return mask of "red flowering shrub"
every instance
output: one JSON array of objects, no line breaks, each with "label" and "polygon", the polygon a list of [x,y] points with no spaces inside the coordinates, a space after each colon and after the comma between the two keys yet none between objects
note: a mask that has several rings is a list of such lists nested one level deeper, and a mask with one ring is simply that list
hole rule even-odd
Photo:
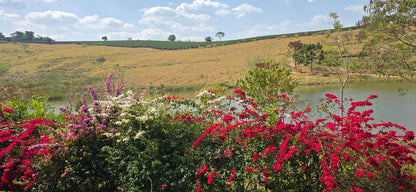
[{"label": "red flowering shrub", "polygon": [[[197,173],[197,190],[216,191],[248,191],[257,189],[276,191],[309,191],[313,189],[317,191],[407,191],[416,190],[414,174],[408,165],[414,165],[416,161],[412,156],[416,146],[410,142],[414,139],[413,131],[407,131],[405,135],[398,135],[394,128],[405,132],[405,128],[393,123],[373,123],[372,110],[359,111],[358,108],[372,105],[370,100],[377,97],[373,95],[364,101],[352,102],[345,117],[329,113],[328,118],[312,120],[307,116],[312,110],[308,108],[299,112],[287,112],[283,109],[278,109],[271,113],[267,113],[238,91],[240,98],[236,98],[239,110],[230,111],[224,108],[221,113],[210,111],[217,121],[213,121],[202,135],[194,142],[193,146],[196,151],[202,150],[206,154],[202,169]],[[322,104],[326,107],[335,104],[340,109],[338,97],[327,93],[327,103]],[[277,115],[278,118],[271,121],[270,117]]]},{"label": "red flowering shrub", "polygon": [[0,187],[1,190],[13,190],[21,191],[30,187],[37,181],[37,174],[46,163],[53,157],[54,153],[51,148],[57,144],[52,134],[59,126],[48,120],[43,120],[39,118],[17,121],[19,122],[6,122],[4,118],[4,113],[13,113],[14,111],[9,108],[2,109],[0,104],[0,174],[1,172]]}]

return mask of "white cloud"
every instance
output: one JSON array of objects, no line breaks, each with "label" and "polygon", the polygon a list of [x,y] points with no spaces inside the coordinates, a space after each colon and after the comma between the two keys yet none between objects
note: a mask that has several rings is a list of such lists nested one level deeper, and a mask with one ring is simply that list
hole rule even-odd
[{"label": "white cloud", "polygon": [[232,9],[233,13],[239,18],[246,16],[249,13],[261,13],[262,11],[262,9],[261,8],[257,8],[251,5],[246,4],[242,4],[237,7]]},{"label": "white cloud", "polygon": [[78,25],[82,28],[93,29],[97,30],[110,29],[125,29],[131,28],[135,27],[131,24],[124,23],[123,21],[111,17],[101,18],[97,15],[93,15],[91,16],[87,16],[79,20]]},{"label": "white cloud", "polygon": [[225,16],[231,14],[231,11],[224,9],[219,10],[215,11],[215,15],[220,16]]},{"label": "white cloud", "polygon": [[349,6],[348,6],[344,9],[347,11],[355,12],[360,13],[364,13],[363,9],[363,5],[351,5]]},{"label": "white cloud", "polygon": [[228,5],[220,3],[221,2],[213,2],[209,0],[195,0],[192,4],[182,3],[177,7],[177,10],[192,11],[190,10],[194,11],[210,9],[214,8],[215,9],[223,9],[228,8]]},{"label": "white cloud", "polygon": [[43,24],[47,25],[62,24],[66,25],[75,23],[78,21],[78,17],[74,14],[72,13],[59,11],[55,11],[47,10],[49,11],[41,12],[32,12],[28,13],[25,17],[25,20],[33,24]]},{"label": "white cloud", "polygon": [[12,13],[7,13],[2,10],[0,10],[0,20],[11,21],[21,18],[20,17],[18,14]]},{"label": "white cloud", "polygon": [[309,3],[311,3],[315,1],[316,0],[308,0]]},{"label": "white cloud", "polygon": [[250,27],[251,28],[247,30],[242,33],[241,36],[246,37],[254,37],[258,36],[271,35],[287,33],[291,24],[291,21],[289,20],[285,20],[280,23],[276,25],[268,25],[260,24]]},{"label": "white cloud", "polygon": [[311,20],[303,24],[310,26],[317,26],[323,24],[328,24],[329,20],[329,16],[323,15],[316,15],[314,16],[310,19]]}]

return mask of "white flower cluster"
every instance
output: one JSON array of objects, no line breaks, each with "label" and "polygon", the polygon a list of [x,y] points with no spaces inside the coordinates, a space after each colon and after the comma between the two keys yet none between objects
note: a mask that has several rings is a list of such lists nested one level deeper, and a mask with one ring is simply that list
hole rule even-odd
[{"label": "white flower cluster", "polygon": [[210,97],[214,97],[215,95],[216,94],[207,90],[204,90],[196,96],[198,99],[199,99],[205,96]]}]

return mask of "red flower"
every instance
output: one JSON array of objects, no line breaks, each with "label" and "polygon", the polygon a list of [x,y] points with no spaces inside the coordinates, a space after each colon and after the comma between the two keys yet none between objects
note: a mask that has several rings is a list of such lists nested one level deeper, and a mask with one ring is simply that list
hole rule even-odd
[{"label": "red flower", "polygon": [[239,97],[244,98],[246,97],[245,92],[241,89],[237,89],[233,92],[236,93],[237,93]]},{"label": "red flower", "polygon": [[14,110],[10,108],[5,107],[3,110],[5,112],[10,114],[14,112]]},{"label": "red flower", "polygon": [[197,187],[196,191],[199,192],[204,191],[202,190],[204,189],[200,188],[200,184],[198,183],[197,183]]},{"label": "red flower", "polygon": [[336,98],[338,97],[333,94],[328,93],[324,95],[329,99],[338,99]]},{"label": "red flower", "polygon": [[407,131],[403,138],[408,141],[414,140],[415,136],[413,131]]},{"label": "red flower", "polygon": [[259,161],[257,160],[261,158],[261,157],[262,156],[257,153],[255,153],[253,157],[253,162]]},{"label": "red flower", "polygon": [[211,171],[213,172],[209,175],[208,176],[208,184],[213,184],[214,182],[215,176],[219,176],[219,174],[214,171]]},{"label": "red flower", "polygon": [[245,171],[249,172],[253,172],[254,170],[254,169],[250,167],[246,167]]},{"label": "red flower", "polygon": [[201,168],[198,172],[195,177],[197,178],[202,174],[206,172],[207,172],[207,165],[204,165],[203,168]]},{"label": "red flower", "polygon": [[166,186],[166,183],[162,184],[162,190],[164,190]]},{"label": "red flower", "polygon": [[224,122],[228,122],[233,120],[236,119],[234,116],[229,115],[225,115],[222,119]]}]

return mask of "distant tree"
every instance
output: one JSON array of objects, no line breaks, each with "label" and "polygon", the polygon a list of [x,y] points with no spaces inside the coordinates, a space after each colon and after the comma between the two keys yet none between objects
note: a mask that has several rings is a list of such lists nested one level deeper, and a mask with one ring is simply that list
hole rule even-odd
[{"label": "distant tree", "polygon": [[55,41],[54,40],[48,37],[42,38],[45,39],[43,40],[47,42],[45,43],[51,44]]},{"label": "distant tree", "polygon": [[22,42],[24,37],[24,33],[19,31],[17,31],[11,34],[11,40],[14,42]]},{"label": "distant tree", "polygon": [[130,37],[127,39],[130,41],[133,39]]},{"label": "distant tree", "polygon": [[369,55],[373,60],[372,64],[374,69],[379,73],[386,75],[395,75],[416,83],[416,63],[415,59],[416,47],[416,30],[415,26],[416,20],[416,1],[412,0],[397,0],[393,1],[377,0],[370,0],[368,5],[364,5],[364,11],[367,13],[358,24],[363,26],[363,29],[368,38],[368,42],[363,49],[364,55]]},{"label": "distant tree", "polygon": [[172,34],[170,36],[169,34],[168,40],[171,41],[175,41],[176,40],[176,36]]},{"label": "distant tree", "polygon": [[212,40],[213,39],[209,36],[208,35],[205,39],[206,42],[211,42]]},{"label": "distant tree", "polygon": [[301,50],[300,48],[297,53],[293,55],[295,62],[302,63],[306,66],[310,66],[311,72],[313,69],[313,63],[316,62],[321,63],[324,58],[322,47],[323,46],[319,43],[315,44],[302,44]]},{"label": "distant tree", "polygon": [[107,41],[108,40],[107,36],[103,36],[101,39],[104,41]]},{"label": "distant tree", "polygon": [[217,32],[216,34],[216,38],[217,36],[220,40],[221,42],[221,40],[225,35],[225,33],[223,32]]},{"label": "distant tree", "polygon": [[3,40],[5,40],[5,38],[4,34],[0,32],[0,41]]},{"label": "distant tree", "polygon": [[[302,47],[303,43],[301,43],[301,40],[296,41],[290,42],[288,44],[289,51],[289,55],[295,58],[295,57],[299,57],[300,55],[297,54]],[[300,59],[298,58],[293,60],[295,61],[295,68],[297,65],[297,61]]]},{"label": "distant tree", "polygon": [[25,42],[30,42],[34,40],[35,36],[34,37],[34,32],[30,31],[25,31],[23,38]]},{"label": "distant tree", "polygon": [[38,35],[35,37],[36,42],[37,41],[43,41],[43,37]]}]

